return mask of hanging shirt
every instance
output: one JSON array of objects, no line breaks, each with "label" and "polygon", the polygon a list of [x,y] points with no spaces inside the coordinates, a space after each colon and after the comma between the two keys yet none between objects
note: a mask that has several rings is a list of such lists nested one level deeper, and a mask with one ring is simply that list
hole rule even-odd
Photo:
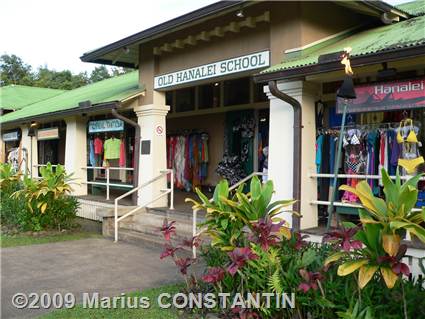
[{"label": "hanging shirt", "polygon": [[119,159],[120,157],[120,152],[121,140],[116,138],[111,138],[107,140],[106,140],[104,144],[104,158],[108,160],[109,159]]},{"label": "hanging shirt", "polygon": [[120,149],[119,166],[121,167],[125,167],[126,165],[126,159],[125,142],[121,140]]},{"label": "hanging shirt", "polygon": [[321,172],[322,156],[322,149],[324,136],[322,135],[321,135],[317,138],[316,145],[316,161],[315,161],[317,169],[317,173],[319,173]]},{"label": "hanging shirt", "polygon": [[89,144],[89,159],[90,165],[94,167],[96,166],[95,153],[94,148],[94,144],[93,140],[90,139]]},{"label": "hanging shirt", "polygon": [[101,154],[103,151],[103,144],[102,140],[98,137],[97,136],[94,140],[94,153],[97,155]]}]

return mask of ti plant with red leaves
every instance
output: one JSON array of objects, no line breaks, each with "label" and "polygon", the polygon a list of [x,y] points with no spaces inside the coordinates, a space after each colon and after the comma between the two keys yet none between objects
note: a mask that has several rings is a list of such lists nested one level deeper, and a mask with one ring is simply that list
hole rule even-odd
[{"label": "ti plant with red leaves", "polygon": [[344,228],[344,225],[341,229],[337,229],[327,233],[325,235],[323,238],[324,242],[329,242],[335,244],[338,248],[342,248],[346,253],[353,249],[362,249],[362,242],[358,240],[353,239],[353,236],[357,233],[358,229],[357,227]]},{"label": "ti plant with red leaves", "polygon": [[197,260],[192,258],[186,257],[182,257],[178,256],[177,252],[182,250],[186,247],[189,248],[198,247],[200,244],[200,239],[196,237],[189,239],[184,239],[179,245],[174,245],[172,238],[176,233],[175,221],[168,222],[168,220],[164,219],[162,227],[160,229],[161,232],[165,241],[163,251],[160,256],[160,259],[171,257],[185,280],[188,290],[194,289],[192,287],[197,285],[197,281],[195,276],[193,274],[189,276],[188,271],[189,267],[194,264]]},{"label": "ti plant with red leaves", "polygon": [[308,271],[304,269],[300,269],[299,272],[300,276],[302,277],[304,281],[298,286],[298,289],[303,291],[305,293],[309,291],[310,289],[317,290],[320,284],[320,281],[324,279],[324,277],[321,272],[314,272]]},{"label": "ti plant with red leaves", "polygon": [[[406,248],[400,244],[403,234],[407,231],[425,243],[425,230],[421,225],[425,220],[425,209],[418,211],[414,210],[418,195],[417,184],[421,175],[411,178],[402,184],[398,171],[395,182],[391,180],[387,172],[382,169],[382,177],[384,188],[385,200],[374,196],[366,180],[361,182],[354,188],[344,185],[339,188],[348,191],[358,196],[362,204],[359,214],[362,227],[358,232],[355,228],[332,233],[326,238],[339,239],[343,250],[332,255],[326,260],[326,265],[341,259],[342,263],[338,268],[338,275],[345,276],[359,270],[358,283],[360,288],[365,287],[376,274],[380,274],[388,288],[393,288],[399,277],[410,273],[408,266],[400,261],[406,254]],[[363,247],[359,247],[359,241],[361,242]]]}]

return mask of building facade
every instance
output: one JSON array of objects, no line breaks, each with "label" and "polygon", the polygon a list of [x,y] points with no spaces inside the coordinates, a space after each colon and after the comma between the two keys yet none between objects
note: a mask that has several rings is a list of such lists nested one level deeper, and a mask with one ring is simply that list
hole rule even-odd
[{"label": "building facade", "polygon": [[[356,85],[367,85],[381,81],[421,80],[425,66],[423,61],[423,39],[419,33],[424,20],[418,12],[407,12],[384,3],[368,2],[287,2],[265,1],[222,1],[187,14],[85,54],[80,58],[84,61],[138,69],[138,87],[143,89],[143,93],[108,100],[113,106],[92,103],[83,110],[88,112],[84,118],[75,106],[71,119],[65,118],[64,126],[66,133],[65,150],[65,164],[70,171],[79,172],[81,180],[96,181],[103,173],[101,169],[95,170],[90,179],[82,168],[90,165],[90,144],[100,137],[104,146],[107,139],[115,138],[124,139],[127,146],[125,165],[109,162],[112,167],[128,168],[133,174],[120,170],[114,178],[116,186],[143,184],[155,178],[165,169],[174,169],[177,188],[186,193],[200,187],[208,192],[222,176],[234,181],[257,171],[265,171],[275,185],[277,199],[297,198],[302,218],[293,221],[290,214],[284,217],[296,228],[309,228],[318,226],[320,218],[327,218],[320,212],[329,200],[319,192],[330,189],[317,173],[326,173],[319,166],[330,159],[317,155],[317,139],[322,130],[335,128],[340,121],[336,111],[336,91],[344,75],[338,54],[347,46],[353,46],[353,61]],[[122,127],[115,133],[109,129],[100,132],[90,131],[88,122],[113,119],[111,108],[138,124],[140,136],[130,126]],[[138,206],[149,202],[166,188],[167,181],[165,177],[138,192]],[[301,124],[294,122],[294,108],[278,97],[269,88],[270,81],[281,91],[301,104],[302,116]],[[416,30],[409,41],[393,37],[409,27]],[[378,78],[380,69],[397,71],[392,78]],[[6,121],[3,126],[23,125],[22,130],[28,129],[28,124],[16,120],[12,123]],[[408,116],[417,117],[423,105],[416,105]],[[161,207],[168,204],[163,197],[150,205]],[[89,188],[84,183],[77,194],[86,195]],[[384,41],[377,41],[387,32],[392,32],[392,36]],[[393,51],[395,43],[410,43]],[[299,142],[301,150],[299,157],[293,155]],[[301,167],[299,174],[293,169],[299,162]],[[97,157],[92,166],[102,165]],[[375,47],[368,51],[365,42]],[[40,163],[36,155],[32,154],[33,161]],[[300,135],[293,128],[302,127]],[[104,127],[109,125],[105,122],[96,124]],[[135,157],[136,144],[140,149]],[[331,117],[336,123],[330,123]]]}]

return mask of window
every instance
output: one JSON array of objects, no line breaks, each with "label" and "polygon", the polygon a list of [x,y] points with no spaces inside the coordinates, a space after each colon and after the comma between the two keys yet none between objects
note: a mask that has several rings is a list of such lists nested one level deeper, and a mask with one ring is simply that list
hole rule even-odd
[{"label": "window", "polygon": [[166,105],[170,106],[170,112],[173,112],[174,107],[173,102],[173,92],[175,91],[167,91],[166,94]]},{"label": "window", "polygon": [[199,86],[198,93],[199,109],[205,109],[217,107],[220,105],[220,82],[204,85]]},{"label": "window", "polygon": [[193,88],[188,88],[182,89],[175,91],[176,97],[176,112],[182,112],[191,111],[195,110],[195,88],[191,87]]},{"label": "window", "polygon": [[254,102],[266,102],[268,101],[268,97],[267,96],[264,92],[264,89],[265,83],[255,83],[254,86]]},{"label": "window", "polygon": [[228,106],[244,104],[248,104],[250,101],[250,78],[243,78],[241,79],[230,80],[224,82],[224,106]]}]

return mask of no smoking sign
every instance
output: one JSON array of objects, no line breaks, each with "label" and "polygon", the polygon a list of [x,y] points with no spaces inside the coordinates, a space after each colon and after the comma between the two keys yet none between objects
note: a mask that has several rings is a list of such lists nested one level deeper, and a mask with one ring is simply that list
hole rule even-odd
[{"label": "no smoking sign", "polygon": [[164,134],[164,127],[161,125],[157,125],[155,128],[155,133],[159,136],[163,136]]}]

